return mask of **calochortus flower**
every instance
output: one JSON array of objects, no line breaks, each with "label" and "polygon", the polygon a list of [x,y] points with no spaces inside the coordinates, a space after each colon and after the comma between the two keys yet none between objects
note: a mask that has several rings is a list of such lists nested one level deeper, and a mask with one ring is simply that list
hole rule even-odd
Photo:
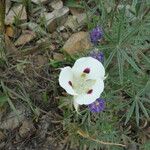
[{"label": "calochortus flower", "polygon": [[61,71],[59,77],[59,83],[61,87],[65,89],[68,94],[73,95],[74,106],[76,110],[78,110],[78,106],[81,105],[88,105],[92,103],[98,98],[99,98],[104,89],[105,70],[101,62],[91,57],[82,57],[76,61],[72,68],[68,66],[61,69]]},{"label": "calochortus flower", "polygon": [[104,54],[102,52],[98,51],[92,51],[90,54],[90,56],[96,59],[101,62],[105,61],[104,60]]},{"label": "calochortus flower", "polygon": [[97,26],[97,27],[93,29],[90,33],[90,37],[91,41],[93,44],[97,44],[100,39],[101,39],[103,35],[103,31],[101,27]]},{"label": "calochortus flower", "polygon": [[105,108],[105,100],[100,98],[99,97],[96,101],[91,104],[88,105],[89,108],[91,112],[96,113],[103,111]]}]

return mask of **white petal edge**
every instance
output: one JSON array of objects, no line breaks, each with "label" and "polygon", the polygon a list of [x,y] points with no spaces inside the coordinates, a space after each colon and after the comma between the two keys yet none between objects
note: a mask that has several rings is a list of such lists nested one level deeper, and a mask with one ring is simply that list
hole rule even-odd
[{"label": "white petal edge", "polygon": [[78,76],[81,75],[86,68],[90,68],[90,73],[88,74],[87,75],[89,79],[97,79],[99,78],[103,80],[105,79],[105,69],[101,62],[100,62],[94,58],[90,57],[83,57],[77,60],[72,68],[73,73]]},{"label": "white petal edge", "polygon": [[73,79],[73,75],[71,67],[67,66],[69,67],[66,67],[62,68],[59,76],[59,83],[62,88],[64,88],[67,93],[71,95],[77,95],[73,89],[71,85],[70,86],[68,82],[71,81],[71,83]]},{"label": "white petal edge", "polygon": [[94,86],[92,87],[93,91],[91,94],[85,94],[74,96],[74,98],[75,102],[79,104],[80,105],[84,105],[82,104],[87,105],[88,105],[92,103],[98,98],[99,98],[104,89],[104,84],[103,80],[97,80]]}]

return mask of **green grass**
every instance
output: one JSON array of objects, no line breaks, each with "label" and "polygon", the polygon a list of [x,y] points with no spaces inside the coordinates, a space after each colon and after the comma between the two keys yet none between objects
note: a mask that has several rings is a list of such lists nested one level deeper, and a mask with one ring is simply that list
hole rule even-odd
[{"label": "green grass", "polygon": [[[115,150],[124,148],[113,146],[107,146],[96,143],[78,135],[76,130],[79,128],[81,129],[98,140],[109,142],[118,143],[122,142],[122,140],[127,142],[127,144],[134,142],[140,145],[138,146],[145,144],[139,142],[142,137],[138,137],[138,133],[142,124],[144,120],[150,121],[150,96],[148,91],[150,91],[150,76],[147,72],[150,68],[150,55],[149,50],[150,46],[149,42],[150,30],[150,21],[149,8],[150,4],[145,1],[139,1],[134,0],[129,3],[126,1],[120,1],[94,0],[90,0],[88,5],[85,1],[80,4],[89,12],[88,14],[92,15],[92,21],[87,19],[87,25],[90,30],[97,25],[101,26],[104,31],[104,38],[105,42],[98,45],[99,50],[103,52],[105,56],[105,60],[104,64],[108,77],[105,82],[105,90],[102,97],[106,99],[107,106],[105,111],[99,114],[90,114],[88,109],[81,111],[81,116],[73,113],[67,102],[68,98],[62,105],[64,109],[64,123],[66,127],[70,134],[71,141],[79,145],[80,149],[84,148],[85,144],[92,150],[101,148]],[[89,7],[91,2],[95,4],[93,8]],[[126,130],[131,124],[131,127],[128,132]],[[95,15],[96,11],[100,12],[99,15]],[[136,132],[132,135],[133,129]],[[143,145],[141,148],[146,150]],[[121,4],[122,8],[118,9]]]}]

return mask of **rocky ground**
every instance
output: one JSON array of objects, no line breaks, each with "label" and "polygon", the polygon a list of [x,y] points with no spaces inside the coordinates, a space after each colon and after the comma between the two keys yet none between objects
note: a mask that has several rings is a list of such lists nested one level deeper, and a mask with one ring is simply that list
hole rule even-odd
[{"label": "rocky ground", "polygon": [[48,0],[32,0],[31,8],[26,8],[24,4],[13,0],[11,1],[7,0],[6,3],[6,15],[5,20],[6,28],[5,37],[6,55],[5,57],[7,64],[4,63],[0,69],[0,76],[2,84],[0,89],[0,93],[6,93],[2,95],[4,102],[1,107],[0,122],[0,149],[19,150],[36,150],[40,149],[45,150],[61,150],[69,148],[67,134],[63,131],[62,118],[62,111],[58,107],[59,98],[57,77],[58,78],[59,69],[53,69],[49,66],[56,66],[64,62],[66,58],[62,52],[62,50],[68,55],[74,56],[73,55],[80,52],[83,53],[92,46],[87,32],[85,22],[87,18],[84,8],[76,8],[66,5],[65,1],[57,0],[50,1]]}]

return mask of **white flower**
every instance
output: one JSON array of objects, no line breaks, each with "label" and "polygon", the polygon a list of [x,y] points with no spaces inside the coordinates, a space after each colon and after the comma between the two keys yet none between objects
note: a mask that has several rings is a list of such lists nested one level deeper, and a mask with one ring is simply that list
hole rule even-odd
[{"label": "white flower", "polygon": [[83,57],[77,60],[72,68],[68,66],[63,68],[62,69],[60,73],[59,79],[59,83],[61,87],[65,89],[68,94],[73,95],[74,99],[74,106],[77,111],[79,105],[84,105],[82,104],[88,105],[92,103],[98,98],[99,98],[104,89],[104,81],[103,81],[105,78],[105,70],[101,62],[91,57]]}]

